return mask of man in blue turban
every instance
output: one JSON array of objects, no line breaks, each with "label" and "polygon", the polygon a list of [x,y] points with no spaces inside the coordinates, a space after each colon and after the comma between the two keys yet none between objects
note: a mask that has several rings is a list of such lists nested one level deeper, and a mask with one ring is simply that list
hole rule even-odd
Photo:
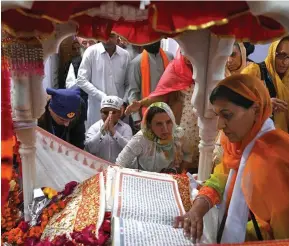
[{"label": "man in blue turban", "polygon": [[66,89],[58,89],[46,88],[47,94],[51,96],[45,108],[45,112],[42,116],[38,121],[38,125],[45,130],[69,143],[77,147],[82,149],[84,148],[85,132],[85,113],[86,107],[84,102],[81,98],[79,89],[74,90]]}]

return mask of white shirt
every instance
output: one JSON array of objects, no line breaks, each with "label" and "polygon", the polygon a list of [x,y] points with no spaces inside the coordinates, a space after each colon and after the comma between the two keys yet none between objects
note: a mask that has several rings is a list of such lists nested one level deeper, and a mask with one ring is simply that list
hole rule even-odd
[{"label": "white shirt", "polygon": [[47,60],[45,61],[44,66],[44,73],[45,75],[43,79],[43,87],[44,89],[49,88],[57,88],[59,87],[58,82],[58,73],[59,69],[58,64],[59,57],[58,54],[54,54],[50,56],[49,56]]},{"label": "white shirt", "polygon": [[[162,151],[158,151],[156,142],[148,140],[145,136],[144,138],[142,131],[137,132],[133,137],[119,154],[116,160],[116,164],[128,168],[134,169],[138,169],[153,172],[161,172],[162,169],[167,168],[174,167],[174,163],[176,147],[172,148],[173,153],[172,158],[168,158],[164,155]],[[182,146],[181,141],[177,140],[175,146],[179,145],[181,150]]]},{"label": "white shirt", "polygon": [[115,131],[114,137],[107,133],[104,136],[101,131],[104,124],[103,120],[100,120],[90,127],[86,134],[85,149],[90,153],[100,158],[108,161],[115,164],[116,159],[119,154],[129,141],[132,137],[132,131],[129,125],[120,120],[118,122],[114,127]]},{"label": "white shirt", "polygon": [[125,79],[127,68],[130,60],[129,53],[125,50],[118,46],[116,46],[116,52],[110,57],[106,51],[102,43],[98,43],[87,48],[84,53],[78,72],[77,85],[88,94],[88,116],[87,123],[89,127],[101,119],[100,110],[100,104],[103,97],[107,95],[114,95],[119,97],[126,101],[127,101],[128,84]]},{"label": "white shirt", "polygon": [[75,76],[75,73],[74,68],[71,62],[69,68],[68,73],[66,79],[66,88],[69,89],[76,85],[77,79]]}]

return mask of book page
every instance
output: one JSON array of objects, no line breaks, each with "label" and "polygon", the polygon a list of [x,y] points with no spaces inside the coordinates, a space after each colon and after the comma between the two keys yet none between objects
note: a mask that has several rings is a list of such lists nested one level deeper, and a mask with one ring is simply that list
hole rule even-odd
[{"label": "book page", "polygon": [[148,245],[153,246],[180,246],[193,245],[189,240],[184,237],[182,229],[176,229],[169,225],[163,225],[147,222],[138,221],[130,219],[114,218],[113,221],[113,226],[114,230],[113,237],[113,246],[144,246]]},{"label": "book page", "polygon": [[113,216],[122,218],[123,219],[128,219],[172,226],[173,221],[176,216],[184,215],[184,210],[178,190],[177,183],[174,179],[166,176],[162,177],[158,175],[155,177],[138,172],[132,173],[123,171],[119,171],[116,177],[116,184],[114,198],[114,203]]}]

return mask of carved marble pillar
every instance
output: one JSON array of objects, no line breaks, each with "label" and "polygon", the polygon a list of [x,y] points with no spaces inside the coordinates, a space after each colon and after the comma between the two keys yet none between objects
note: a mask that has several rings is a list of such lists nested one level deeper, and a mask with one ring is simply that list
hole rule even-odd
[{"label": "carved marble pillar", "polygon": [[24,209],[24,215],[25,221],[29,221],[31,219],[28,210],[28,206],[31,202],[33,197],[33,190],[35,187],[35,170],[36,172],[35,157],[36,149],[35,145],[36,139],[36,135],[35,131],[36,121],[30,121],[25,123],[21,122],[14,122],[14,127],[17,137],[21,144],[20,143],[19,153],[21,157],[22,164],[23,184]]},{"label": "carved marble pillar", "polygon": [[35,134],[34,134],[37,118],[43,114],[45,105],[45,100],[44,93],[42,89],[41,82],[43,75],[43,66],[42,47],[40,43],[35,39],[27,43],[23,39],[20,43],[17,39],[10,38],[12,39],[5,44],[5,36],[4,38],[4,44],[2,45],[2,49],[9,62],[11,73],[11,92],[12,114],[15,132],[17,137],[20,142],[19,152],[21,157],[22,163],[23,184],[24,206],[24,216],[26,221],[30,219],[27,208],[32,199],[35,177]]},{"label": "carved marble pillar", "polygon": [[225,68],[225,64],[228,56],[231,54],[234,41],[234,39],[222,39],[210,33],[210,31],[206,29],[207,30],[189,31],[184,33],[176,38],[176,40],[183,50],[185,54],[190,60],[193,65],[193,78],[195,81],[195,87],[192,99],[192,103],[195,112],[198,116],[198,121],[200,140],[199,149],[200,153],[198,179],[202,181],[206,180],[209,176],[212,170],[212,162],[213,152],[215,145],[215,141],[217,134],[217,120],[210,104],[209,99],[210,94],[218,82],[224,78]]},{"label": "carved marble pillar", "polygon": [[[10,62],[12,69],[11,76],[12,74],[12,115],[14,123],[14,127],[17,137],[20,142],[20,146],[19,150],[22,162],[23,178],[24,210],[24,216],[26,221],[31,220],[28,212],[28,206],[31,202],[33,198],[33,189],[39,187],[35,187],[36,173],[35,159],[36,147],[36,140],[35,127],[37,124],[37,120],[44,113],[46,102],[46,94],[43,88],[42,83],[44,69],[43,65],[44,59],[48,58],[51,54],[56,53],[61,42],[65,38],[76,33],[76,24],[69,22],[68,23],[58,24],[55,25],[55,34],[46,39],[32,45],[31,48],[31,43],[27,44],[18,44],[16,39],[14,44],[6,47],[6,51],[10,58]],[[34,49],[35,52],[29,52],[28,49]],[[16,52],[20,48],[22,52]],[[35,67],[35,63],[40,66]]]},{"label": "carved marble pillar", "polygon": [[36,149],[35,144],[36,140],[35,127],[37,124],[37,119],[44,113],[44,109],[46,102],[46,98],[42,86],[42,74],[20,74],[14,71],[12,74],[13,85],[12,90],[12,107],[14,126],[17,138],[20,142],[19,152],[21,157],[22,164],[23,182],[24,208],[24,216],[26,221],[31,220],[28,211],[28,204],[32,202],[35,177],[35,172],[36,168],[35,163],[35,153]]}]

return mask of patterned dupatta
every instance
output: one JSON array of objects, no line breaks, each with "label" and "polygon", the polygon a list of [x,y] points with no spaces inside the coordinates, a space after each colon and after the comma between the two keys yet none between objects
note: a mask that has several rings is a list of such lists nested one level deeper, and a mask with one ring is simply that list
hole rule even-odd
[{"label": "patterned dupatta", "polygon": [[[153,142],[155,142],[156,146],[156,149],[157,153],[162,154],[165,158],[166,159],[173,159],[178,162],[180,162],[182,158],[181,144],[182,140],[184,134],[182,128],[176,125],[174,115],[171,109],[166,103],[162,102],[157,102],[150,105],[150,106],[146,111],[143,118],[141,125],[141,130],[143,134],[144,137]],[[147,125],[147,117],[148,111],[153,107],[157,107],[163,109],[168,115],[172,121],[173,123],[173,127],[172,134],[168,139],[164,140],[158,138]]]}]

